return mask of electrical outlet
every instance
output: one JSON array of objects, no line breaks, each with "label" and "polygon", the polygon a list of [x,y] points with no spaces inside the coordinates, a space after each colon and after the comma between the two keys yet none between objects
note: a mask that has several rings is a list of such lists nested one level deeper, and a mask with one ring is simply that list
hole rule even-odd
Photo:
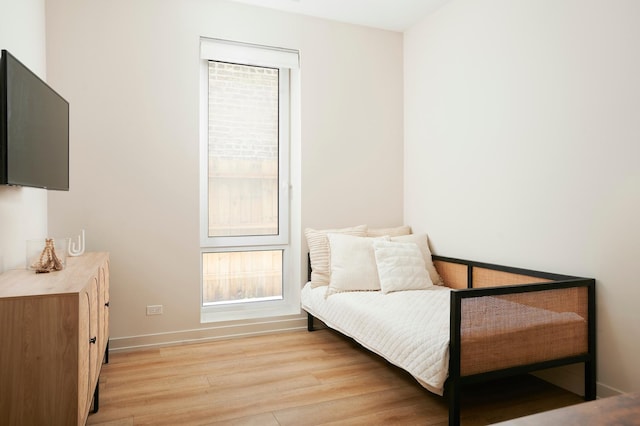
[{"label": "electrical outlet", "polygon": [[147,305],[146,310],[146,314],[147,316],[152,315],[159,315],[163,314],[163,305]]}]

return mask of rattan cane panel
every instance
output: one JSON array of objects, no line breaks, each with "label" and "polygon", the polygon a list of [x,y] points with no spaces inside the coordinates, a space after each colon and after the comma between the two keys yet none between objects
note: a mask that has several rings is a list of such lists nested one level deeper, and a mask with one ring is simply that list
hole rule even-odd
[{"label": "rattan cane panel", "polygon": [[570,287],[572,288],[545,290],[547,291],[502,295],[500,298],[525,305],[557,312],[573,312],[586,319],[588,316],[588,291],[587,287]]},{"label": "rattan cane panel", "polygon": [[479,288],[499,286],[525,284],[546,282],[550,282],[552,280],[525,275],[518,274],[478,267],[473,267],[473,288]]},{"label": "rattan cane panel", "polygon": [[434,260],[434,265],[444,282],[445,286],[456,289],[462,289],[467,288],[467,265],[439,260]]},{"label": "rattan cane panel", "polygon": [[[465,376],[490,371],[583,354],[588,352],[587,316],[571,310],[557,311],[535,308],[525,304],[515,303],[511,299],[499,296],[462,299],[461,350],[461,375]],[[560,289],[555,296],[561,299],[567,297],[566,289]],[[549,294],[542,294],[541,299],[551,298]],[[565,306],[576,305],[574,300]],[[554,293],[556,290],[539,293]],[[536,293],[528,293],[529,297]]]}]

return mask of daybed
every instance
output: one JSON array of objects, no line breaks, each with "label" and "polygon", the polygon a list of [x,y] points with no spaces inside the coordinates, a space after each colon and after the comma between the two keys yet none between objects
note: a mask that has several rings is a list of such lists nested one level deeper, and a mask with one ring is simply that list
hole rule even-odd
[{"label": "daybed", "polygon": [[[460,390],[462,385],[574,363],[584,363],[586,401],[595,399],[596,387],[595,310],[595,280],[432,255],[429,250],[426,235],[383,236],[386,230],[374,233],[359,227],[324,231],[306,230],[310,251],[310,268],[309,281],[302,290],[302,307],[308,314],[308,330],[314,331],[314,317],[412,374],[420,384],[430,391],[449,399],[449,425],[458,425],[460,421]],[[401,251],[418,246],[418,254]],[[427,271],[416,280],[416,268]]]}]

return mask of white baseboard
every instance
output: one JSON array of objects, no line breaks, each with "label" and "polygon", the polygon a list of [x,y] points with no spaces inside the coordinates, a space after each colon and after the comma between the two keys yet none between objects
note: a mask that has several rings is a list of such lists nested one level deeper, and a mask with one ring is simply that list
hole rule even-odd
[{"label": "white baseboard", "polygon": [[620,390],[601,383],[597,383],[597,394],[598,398],[602,398],[614,396],[616,396],[626,393]]},{"label": "white baseboard", "polygon": [[109,347],[110,352],[126,351],[135,349],[165,346],[226,339],[260,335],[297,330],[306,330],[306,317],[301,317],[274,319],[252,322],[227,324],[199,329],[187,330],[153,334],[110,338]]}]

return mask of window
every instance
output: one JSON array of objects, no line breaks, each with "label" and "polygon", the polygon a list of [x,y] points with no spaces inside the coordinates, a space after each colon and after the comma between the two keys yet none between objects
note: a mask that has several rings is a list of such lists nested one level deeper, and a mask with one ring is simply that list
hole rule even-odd
[{"label": "window", "polygon": [[201,38],[201,203],[201,247],[202,321],[228,320],[299,313],[299,282],[296,277],[300,249],[291,240],[291,218],[300,214],[290,190],[292,183],[291,173],[299,148],[291,155],[292,133],[297,121],[298,53],[293,51]]}]

